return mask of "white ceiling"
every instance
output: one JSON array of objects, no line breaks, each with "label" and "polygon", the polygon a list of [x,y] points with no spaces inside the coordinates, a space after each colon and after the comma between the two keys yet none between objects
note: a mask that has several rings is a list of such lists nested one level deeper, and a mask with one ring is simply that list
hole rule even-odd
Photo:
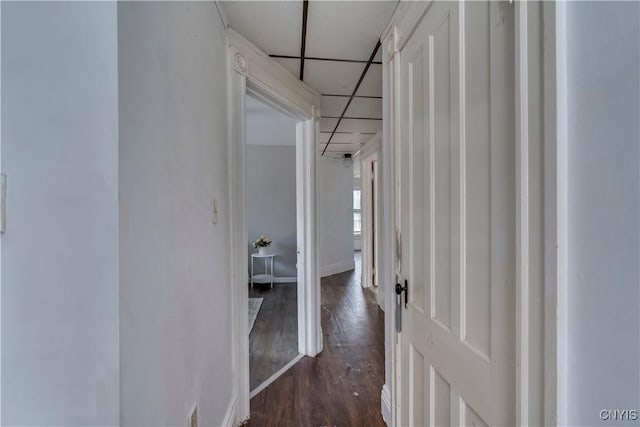
[{"label": "white ceiling", "polygon": [[[300,30],[294,27],[293,23],[299,23],[302,12],[303,1],[222,1],[221,4],[229,21],[229,25],[265,52],[271,54],[292,55],[292,52],[300,53]],[[291,35],[292,31],[296,31],[296,36]]]},{"label": "white ceiling", "polygon": [[309,5],[306,50],[307,56],[368,60],[377,41],[390,17],[396,2],[392,1],[312,1]]},{"label": "white ceiling", "polygon": [[[346,153],[354,153],[377,132],[382,129],[382,73],[380,48],[377,53],[340,124],[334,133],[335,126],[356,86],[377,43],[378,39],[397,5],[397,0],[389,1],[309,1],[307,13],[307,28],[303,80],[321,94],[321,129],[319,150],[324,151],[327,141],[332,138],[324,155],[332,157],[341,157]],[[221,1],[230,26],[271,56],[293,74],[300,78],[303,14],[303,0],[288,1]],[[294,58],[281,58],[277,56],[286,56]],[[343,95],[338,97],[325,95]]]},{"label": "white ceiling", "polygon": [[[350,95],[355,87],[361,73],[366,64],[358,63],[351,63],[327,61],[317,61],[305,60],[304,81],[321,94],[333,94]],[[374,44],[371,49],[376,45]]]}]

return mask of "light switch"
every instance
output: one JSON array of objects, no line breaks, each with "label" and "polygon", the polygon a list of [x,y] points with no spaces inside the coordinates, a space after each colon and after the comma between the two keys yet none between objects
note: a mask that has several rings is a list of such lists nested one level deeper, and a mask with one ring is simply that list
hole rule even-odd
[{"label": "light switch", "polygon": [[217,224],[218,220],[218,207],[217,200],[215,199],[213,199],[212,204],[212,222],[213,224]]},{"label": "light switch", "polygon": [[0,233],[5,233],[6,213],[6,174],[1,172],[0,177]]}]

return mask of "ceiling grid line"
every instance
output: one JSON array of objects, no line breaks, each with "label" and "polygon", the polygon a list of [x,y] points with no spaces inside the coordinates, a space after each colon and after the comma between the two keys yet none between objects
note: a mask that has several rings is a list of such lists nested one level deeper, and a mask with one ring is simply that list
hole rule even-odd
[{"label": "ceiling grid line", "polygon": [[[348,59],[338,58],[330,58],[309,56],[305,56],[283,55],[272,54],[268,56],[273,58],[288,59],[299,59],[320,61],[337,62],[360,63],[366,64],[369,61],[365,60]],[[371,64],[382,65],[382,61],[375,61]]]},{"label": "ceiling grid line", "polygon": [[369,57],[374,44],[379,40],[390,17],[398,4],[398,0],[386,0],[342,1],[330,2],[302,0],[286,1],[230,1],[224,0],[216,3],[227,18],[228,25],[254,43],[271,58],[320,94],[320,110],[318,152],[327,157],[336,158],[345,153],[354,153],[374,135],[382,129],[382,59],[380,46],[373,58]]},{"label": "ceiling grid line", "polygon": [[[382,96],[361,95],[353,95],[353,98],[375,99],[382,99]],[[321,96],[330,97],[349,97],[352,95],[340,94],[321,94]]]},{"label": "ceiling grid line", "polygon": [[[371,135],[375,135],[375,132],[352,132],[342,131],[338,131],[334,133],[337,134],[356,134]],[[334,132],[328,131],[321,131],[318,133],[326,133],[330,134]]]},{"label": "ceiling grid line", "polygon": [[330,116],[321,116],[321,118],[330,119],[338,119],[342,118],[344,120],[374,120],[379,121],[383,120],[382,118],[364,117],[348,117]]},{"label": "ceiling grid line", "polygon": [[299,78],[302,82],[304,79],[304,63],[305,59],[306,37],[307,33],[308,11],[308,0],[303,0],[302,24],[301,44],[300,67],[300,73]]},{"label": "ceiling grid line", "polygon": [[370,57],[368,62],[365,66],[359,79],[352,93],[347,102],[341,115],[338,119],[336,124],[330,137],[322,152],[321,156],[325,156],[324,155],[336,132],[339,126],[356,94],[358,90],[378,51],[381,45],[379,38]]}]

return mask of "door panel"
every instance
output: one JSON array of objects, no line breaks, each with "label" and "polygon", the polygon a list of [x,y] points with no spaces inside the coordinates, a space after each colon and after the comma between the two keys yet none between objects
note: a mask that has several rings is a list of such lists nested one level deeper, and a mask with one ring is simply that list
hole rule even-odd
[{"label": "door panel", "polygon": [[430,196],[433,213],[433,223],[430,227],[433,235],[432,247],[434,256],[431,267],[433,274],[430,281],[430,317],[447,331],[451,330],[451,303],[453,259],[452,231],[452,196],[451,192],[452,176],[452,126],[451,61],[456,53],[451,42],[451,15],[447,12],[439,21],[428,40],[428,71],[426,76],[429,83],[427,100],[431,108],[428,123],[432,123],[428,144],[432,147],[432,165],[433,177],[431,181]]},{"label": "door panel", "polygon": [[424,402],[426,401],[427,393],[425,387],[425,362],[423,352],[412,346],[411,345],[409,367],[411,374],[409,379],[411,394],[409,401],[410,421],[410,425],[425,425],[425,407]]},{"label": "door panel", "polygon": [[400,338],[401,350],[400,425],[513,425],[515,421],[515,173],[513,8],[507,2],[434,2],[401,52],[400,221],[403,235],[401,276],[409,282],[409,303],[403,311],[403,331]]},{"label": "door panel", "polygon": [[[491,181],[490,102],[489,60],[490,56],[489,35],[489,8],[487,3],[480,2],[466,4],[465,35],[465,48],[467,63],[475,65],[465,70],[465,116],[464,125],[466,140],[464,179],[466,194],[464,207],[465,229],[467,238],[463,253],[466,260],[466,273],[461,284],[461,310],[464,315],[462,334],[464,342],[486,357],[490,359],[490,285],[491,281],[490,266],[491,247],[490,230],[491,223],[490,188]],[[474,286],[467,286],[471,281]]]},{"label": "door panel", "polygon": [[[411,210],[422,209],[426,212],[430,212],[429,207],[428,189],[430,178],[424,165],[430,164],[430,153],[428,147],[423,144],[413,144],[414,141],[422,141],[425,136],[425,117],[428,112],[428,106],[423,102],[424,98],[423,94],[426,89],[424,85],[425,61],[424,51],[421,47],[412,54],[412,59],[408,63],[407,69],[410,88],[408,95],[412,113],[407,116],[409,120],[408,129],[411,136],[408,141],[413,157],[409,160],[409,173],[416,178],[413,182],[406,181],[413,196],[408,200],[411,206]],[[429,230],[426,226],[424,221],[418,221],[411,224],[411,228],[416,235],[424,237],[420,239],[415,239],[411,242],[415,251],[423,255],[423,262],[415,266],[419,273],[427,277],[430,273],[428,234]],[[409,295],[411,306],[423,313],[427,307],[426,300],[427,294],[424,281],[412,285],[412,291]],[[421,183],[415,187],[413,183]],[[414,219],[409,217],[410,222]]]},{"label": "door panel", "polygon": [[430,425],[435,425],[442,426],[451,425],[451,418],[450,409],[451,401],[451,387],[447,380],[437,372],[433,366],[430,367],[430,394],[431,398],[429,403],[431,416]]}]

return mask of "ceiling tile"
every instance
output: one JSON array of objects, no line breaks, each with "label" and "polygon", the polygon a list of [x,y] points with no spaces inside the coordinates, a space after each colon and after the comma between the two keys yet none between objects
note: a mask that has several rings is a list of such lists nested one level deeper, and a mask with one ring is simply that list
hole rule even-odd
[{"label": "ceiling tile", "polygon": [[381,33],[386,25],[396,5],[396,1],[317,1],[309,3],[306,49],[306,54],[310,56],[365,60],[369,58]]},{"label": "ceiling tile", "polygon": [[[335,153],[354,153],[361,149],[361,144],[336,144],[332,143],[328,145],[325,154],[330,152]],[[326,144],[320,144],[321,151],[325,149]]]},{"label": "ceiling tile", "polygon": [[222,1],[221,3],[229,22],[229,26],[256,45],[268,54],[293,55],[299,56],[301,47],[302,1]]},{"label": "ceiling tile", "polygon": [[347,97],[333,97],[321,96],[321,104],[320,111],[323,116],[340,116],[342,113],[347,102],[349,98]]},{"label": "ceiling tile", "polygon": [[365,117],[382,118],[382,99],[368,98],[354,98],[349,107],[345,116],[350,117]]},{"label": "ceiling tile", "polygon": [[374,133],[382,130],[382,120],[363,120],[347,119],[343,119],[340,124],[338,131],[351,132],[372,132]]},{"label": "ceiling tile", "polygon": [[320,144],[320,148],[325,149],[323,148],[327,146],[327,154],[330,151],[337,152],[345,152],[350,153],[350,152],[359,150],[361,146],[360,144],[335,144],[332,142],[328,147],[327,144]]},{"label": "ceiling tile", "polygon": [[[326,151],[322,157],[325,158],[340,160],[342,160],[344,156],[345,153],[341,152],[332,152]],[[321,154],[322,152],[322,148],[319,150]],[[350,153],[353,154],[355,153]]]},{"label": "ceiling tile", "polygon": [[382,96],[382,65],[372,64],[369,69],[356,95],[373,96]]},{"label": "ceiling tile", "polygon": [[299,77],[300,65],[300,60],[298,59],[282,58],[274,58],[275,60],[283,66],[291,73],[297,78]]},{"label": "ceiling tile", "polygon": [[307,60],[305,62],[304,81],[317,91],[324,94],[338,94],[351,95],[360,76],[365,65],[360,63],[352,63],[325,61]]},{"label": "ceiling tile", "polygon": [[338,119],[331,119],[321,118],[320,121],[320,131],[328,131],[330,132],[334,130],[336,124]]},{"label": "ceiling tile", "polygon": [[375,135],[367,134],[335,134],[333,140],[332,138],[332,143],[338,143],[349,142],[357,144],[364,144],[370,140]]},{"label": "ceiling tile", "polygon": [[[336,133],[331,140],[331,144],[343,144],[347,143],[356,144],[364,144],[375,135],[369,134],[342,134]],[[320,133],[319,140],[320,143],[326,143],[331,135],[330,133]]]}]

